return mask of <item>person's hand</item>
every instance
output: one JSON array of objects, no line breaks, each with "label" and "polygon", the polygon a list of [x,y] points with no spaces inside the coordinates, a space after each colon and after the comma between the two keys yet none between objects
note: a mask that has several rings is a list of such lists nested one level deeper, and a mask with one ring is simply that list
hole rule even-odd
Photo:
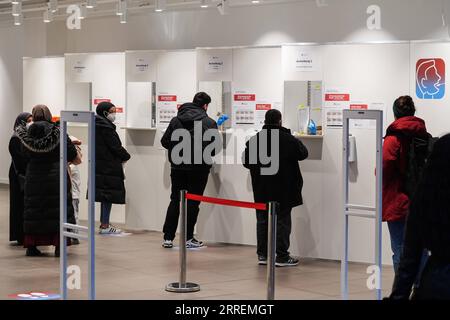
[{"label": "person's hand", "polygon": [[74,140],[72,140],[72,142],[73,144],[78,146],[81,145],[82,145],[82,141],[78,139]]}]

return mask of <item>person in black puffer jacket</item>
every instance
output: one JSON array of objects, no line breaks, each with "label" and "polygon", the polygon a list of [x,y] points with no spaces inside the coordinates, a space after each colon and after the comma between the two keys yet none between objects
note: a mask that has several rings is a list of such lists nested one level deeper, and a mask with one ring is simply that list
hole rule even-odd
[{"label": "person in black puffer jacket", "polygon": [[116,126],[114,125],[116,110],[115,106],[109,102],[101,102],[96,109],[96,169],[96,179],[95,183],[96,187],[95,201],[101,203],[100,234],[116,234],[121,233],[120,229],[115,227],[110,224],[110,217],[112,204],[125,204],[126,194],[124,181],[125,177],[123,168],[123,164],[128,161],[131,157],[122,145],[120,138],[116,130]]},{"label": "person in black puffer jacket", "polygon": [[[220,149],[221,145],[221,141],[218,130],[217,123],[207,115],[207,109],[211,100],[210,96],[203,92],[199,92],[195,96],[192,103],[185,103],[179,108],[177,116],[172,119],[161,140],[162,146],[169,150],[168,154],[171,165],[171,183],[172,185],[170,201],[163,229],[164,235],[163,248],[172,248],[179,217],[180,190],[186,190],[191,193],[199,195],[203,195],[207,182],[212,162],[212,158]],[[199,210],[199,201],[188,201],[187,216],[187,241],[186,245],[193,248],[203,246],[203,243],[194,238],[194,228],[197,221]],[[180,154],[173,152],[183,158],[182,161],[175,161],[172,152],[179,142],[171,140],[175,131],[181,132],[184,129],[189,136],[191,144],[191,150],[189,159],[184,159],[182,150]],[[202,137],[205,132],[212,133],[212,141],[205,141],[202,138],[202,146],[194,141],[194,131],[196,126],[200,128]],[[212,151],[207,157],[203,157],[204,150],[211,144],[214,144]],[[195,147],[197,144],[199,148]]]},{"label": "person in black puffer jacket", "polygon": [[[60,131],[58,126],[51,122],[52,116],[48,108],[42,104],[33,108],[32,114],[34,122],[27,128],[26,124],[18,125],[16,132],[24,147],[24,152],[30,159],[26,170],[24,194],[24,245],[27,249],[27,256],[40,256],[41,252],[36,247],[55,245],[55,256],[59,256],[60,186]],[[70,181],[68,176],[67,199],[67,223],[75,223],[74,213],[72,203]],[[67,158],[68,162],[80,163],[76,148],[67,135]]]},{"label": "person in black puffer jacket", "polygon": [[[450,192],[450,135],[446,135],[436,142],[425,168],[417,190],[411,201],[409,217],[407,218],[403,251],[390,298],[394,300],[418,299],[422,300],[439,299],[450,300],[450,208],[448,199]],[[422,271],[421,270],[422,258],[424,249],[429,252],[429,257]],[[416,277],[420,276],[419,286],[413,288]]]}]

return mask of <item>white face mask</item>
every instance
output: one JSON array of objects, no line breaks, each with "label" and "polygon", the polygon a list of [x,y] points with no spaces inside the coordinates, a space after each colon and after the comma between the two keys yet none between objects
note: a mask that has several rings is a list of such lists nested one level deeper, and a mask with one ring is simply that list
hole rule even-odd
[{"label": "white face mask", "polygon": [[26,125],[26,129],[29,129],[30,127],[33,123],[34,122],[28,122]]},{"label": "white face mask", "polygon": [[114,113],[110,113],[107,115],[107,119],[112,122],[114,122],[116,118],[116,114]]}]

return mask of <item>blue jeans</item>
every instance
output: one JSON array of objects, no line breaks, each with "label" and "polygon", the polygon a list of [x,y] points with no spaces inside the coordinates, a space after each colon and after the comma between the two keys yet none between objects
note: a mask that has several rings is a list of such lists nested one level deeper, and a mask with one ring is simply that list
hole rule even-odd
[{"label": "blue jeans", "polygon": [[100,221],[102,225],[109,225],[110,221],[110,216],[112,207],[112,203],[104,202],[102,202],[101,205],[101,212]]},{"label": "blue jeans", "polygon": [[391,248],[393,252],[393,259],[394,271],[397,276],[398,269],[400,262],[401,255],[402,255],[404,239],[405,226],[406,224],[405,220],[398,221],[388,222],[387,223],[390,235],[391,244]]}]

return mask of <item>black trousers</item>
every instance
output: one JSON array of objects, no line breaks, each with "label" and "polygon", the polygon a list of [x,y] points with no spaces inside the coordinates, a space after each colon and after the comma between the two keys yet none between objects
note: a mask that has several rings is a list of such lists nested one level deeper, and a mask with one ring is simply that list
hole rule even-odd
[{"label": "black trousers", "polygon": [[[181,170],[172,168],[171,173],[171,200],[167,212],[163,230],[165,240],[174,240],[178,224],[180,211],[179,209],[180,205],[180,190],[186,190],[190,193],[199,195],[203,195],[208,180],[209,170]],[[188,200],[187,205],[187,240],[192,239],[195,225],[196,224],[199,211],[200,202]]]},{"label": "black trousers", "polygon": [[[288,258],[290,254],[288,250],[290,246],[290,237],[292,225],[291,218],[291,212],[292,208],[286,208],[279,211],[277,215],[277,230],[276,249],[277,261],[282,261]],[[258,209],[256,214],[257,220],[257,252],[258,256],[262,256],[267,257],[268,233],[268,211],[259,211]]]}]

